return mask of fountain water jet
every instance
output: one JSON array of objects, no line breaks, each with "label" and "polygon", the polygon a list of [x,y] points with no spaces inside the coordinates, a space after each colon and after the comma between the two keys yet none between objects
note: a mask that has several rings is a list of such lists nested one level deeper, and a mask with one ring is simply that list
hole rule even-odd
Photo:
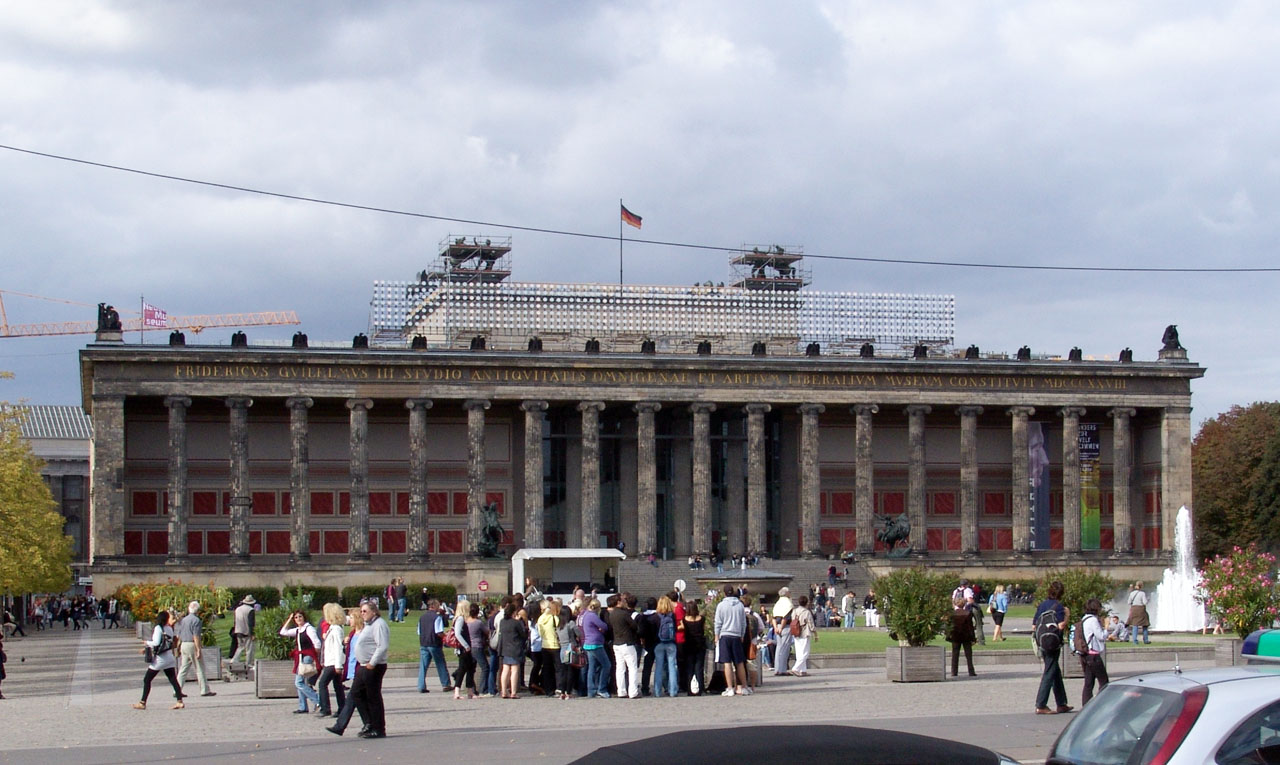
[{"label": "fountain water jet", "polygon": [[1177,513],[1174,539],[1175,549],[1175,569],[1164,569],[1162,582],[1157,586],[1152,603],[1152,631],[1189,631],[1200,630],[1206,625],[1203,605],[1196,598],[1201,573],[1195,568],[1194,545],[1190,513],[1184,505]]}]

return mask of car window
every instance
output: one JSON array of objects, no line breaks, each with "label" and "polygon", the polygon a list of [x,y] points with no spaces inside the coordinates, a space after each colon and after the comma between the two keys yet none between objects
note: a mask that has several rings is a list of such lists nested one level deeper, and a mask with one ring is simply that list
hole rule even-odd
[{"label": "car window", "polygon": [[1256,765],[1257,761],[1252,755],[1258,747],[1280,745],[1280,701],[1276,701],[1260,710],[1240,724],[1228,737],[1216,755],[1215,762],[1221,765]]},{"label": "car window", "polygon": [[1166,716],[1180,709],[1181,699],[1179,694],[1148,687],[1124,685],[1110,685],[1091,701],[1062,733],[1054,746],[1051,757],[1082,765],[1125,765],[1151,743],[1155,731]]}]

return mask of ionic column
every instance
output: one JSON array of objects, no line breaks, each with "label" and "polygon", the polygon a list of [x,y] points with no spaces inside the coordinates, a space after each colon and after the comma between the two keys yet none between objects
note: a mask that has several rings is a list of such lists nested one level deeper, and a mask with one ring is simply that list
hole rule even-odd
[{"label": "ionic column", "polygon": [[693,417],[692,438],[692,534],[693,550],[695,554],[709,556],[712,546],[712,537],[710,503],[711,485],[710,456],[710,413],[715,410],[715,404],[701,402],[689,405],[689,410]]},{"label": "ionic column", "polygon": [[524,506],[524,546],[534,548],[545,547],[545,529],[543,444],[545,415],[549,402],[537,400],[526,400],[521,403],[521,409],[525,412],[524,427],[524,480],[523,484]]},{"label": "ionic column", "polygon": [[961,419],[961,467],[960,471],[961,485],[960,497],[961,511],[961,551],[963,555],[973,555],[979,552],[977,496],[978,470],[976,429],[977,417],[982,414],[984,408],[976,406],[962,406],[956,410]]},{"label": "ionic column", "polygon": [[1012,498],[1012,530],[1013,548],[1015,553],[1028,553],[1030,549],[1030,486],[1028,440],[1028,418],[1034,414],[1034,408],[1027,406],[1015,406],[1006,411],[1012,419],[1011,432],[1012,449],[1011,456],[1012,478],[1011,492]]},{"label": "ionic column", "polygon": [[477,554],[484,530],[483,525],[483,510],[485,502],[486,475],[485,434],[485,412],[491,405],[488,400],[478,399],[469,399],[464,402],[464,407],[467,412],[468,488],[467,508],[468,512],[468,530],[466,554],[473,557]]},{"label": "ionic column", "polygon": [[820,404],[803,404],[798,409],[801,415],[800,460],[801,475],[800,498],[801,525],[805,557],[812,558],[822,556],[821,550],[819,526],[819,501],[820,483],[818,457],[819,438],[818,425],[818,417],[826,408]]},{"label": "ionic column", "polygon": [[725,498],[722,517],[724,538],[721,548],[721,554],[726,557],[733,553],[746,553],[746,534],[744,469],[743,465],[744,445],[742,438],[743,424],[740,418],[734,417],[728,421],[729,438],[725,443]]},{"label": "ionic column", "polygon": [[421,563],[429,560],[428,539],[427,484],[428,453],[427,426],[427,411],[434,405],[431,399],[409,399],[404,404],[409,411],[409,500],[408,559],[409,563]]},{"label": "ionic column", "polygon": [[874,551],[874,495],[872,437],[872,416],[878,412],[878,406],[873,404],[859,404],[851,408],[855,416],[855,524],[857,532],[857,552],[868,553]]},{"label": "ionic column", "polygon": [[95,564],[114,564],[123,562],[124,516],[124,493],[123,484],[124,462],[124,396],[93,394],[92,400],[91,424],[93,429],[92,454],[92,480],[90,496],[90,508],[92,529],[91,558]]},{"label": "ionic column", "polygon": [[767,515],[764,423],[765,416],[771,409],[770,404],[752,403],[744,407],[747,417],[747,552],[751,554],[764,554],[767,550]]},{"label": "ionic column", "polygon": [[1085,414],[1086,409],[1081,407],[1064,407],[1058,411],[1063,420],[1063,552],[1079,552],[1081,543],[1081,482],[1079,452],[1079,418]]},{"label": "ionic column", "polygon": [[309,518],[310,514],[309,491],[309,446],[308,409],[314,404],[310,397],[289,397],[285,402],[290,412],[291,458],[290,510],[291,518],[291,558],[296,561],[310,559]]},{"label": "ionic column", "polygon": [[598,547],[601,529],[600,520],[600,501],[599,496],[600,482],[599,423],[599,414],[605,407],[604,403],[599,401],[586,401],[578,403],[578,408],[582,415],[581,494],[581,546],[587,548]]},{"label": "ionic column", "polygon": [[1107,413],[1113,420],[1113,549],[1116,554],[1127,554],[1133,551],[1132,536],[1131,492],[1132,462],[1131,429],[1130,418],[1136,415],[1136,409],[1119,407],[1111,409]]},{"label": "ionic column", "polygon": [[1173,550],[1177,511],[1184,506],[1192,510],[1192,481],[1190,416],[1192,409],[1188,406],[1166,406],[1163,411],[1161,426],[1161,451],[1162,463],[1161,486],[1161,550]]},{"label": "ionic column", "polygon": [[905,409],[908,419],[908,477],[907,510],[910,527],[910,546],[916,554],[927,554],[926,513],[925,420],[925,416],[931,412],[930,405],[908,405]]},{"label": "ionic column", "polygon": [[164,403],[169,408],[169,454],[168,477],[169,512],[168,529],[168,551],[167,564],[182,564],[188,561],[187,535],[189,510],[186,500],[188,467],[187,462],[187,426],[186,413],[191,404],[191,398],[179,396],[167,396]]},{"label": "ionic column", "polygon": [[247,413],[253,402],[249,397],[228,397],[225,402],[229,410],[230,482],[230,555],[233,562],[246,564],[249,560],[249,543],[248,524],[251,505],[248,484],[248,432]]},{"label": "ionic column", "polygon": [[639,555],[646,556],[650,553],[658,553],[657,527],[655,414],[662,406],[656,402],[639,402],[632,406],[637,415],[637,526],[638,530],[637,551]]},{"label": "ionic column", "polygon": [[350,505],[349,560],[355,562],[369,560],[369,500],[368,477],[368,410],[374,405],[371,399],[348,399],[346,405],[350,412],[350,474],[351,480]]}]

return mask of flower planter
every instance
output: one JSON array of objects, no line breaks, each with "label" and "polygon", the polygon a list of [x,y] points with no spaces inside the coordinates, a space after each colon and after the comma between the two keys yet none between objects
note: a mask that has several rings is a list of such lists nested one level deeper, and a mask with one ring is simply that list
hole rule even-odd
[{"label": "flower planter", "polygon": [[[222,679],[222,659],[220,646],[203,647],[201,654],[201,663],[204,669],[206,679],[210,682]],[[184,677],[179,679],[185,682],[198,680],[194,666],[189,666]],[[179,667],[181,662],[179,657]]]},{"label": "flower planter", "polygon": [[885,649],[886,673],[887,679],[894,682],[935,682],[945,680],[947,655],[944,646],[890,646]]},{"label": "flower planter", "polygon": [[1234,666],[1246,663],[1241,654],[1242,640],[1238,638],[1225,638],[1214,640],[1214,658],[1216,666]]},{"label": "flower planter", "polygon": [[256,660],[255,665],[255,689],[256,697],[260,699],[269,698],[296,698],[297,694],[292,667],[292,660]]},{"label": "flower planter", "polygon": [[139,621],[134,624],[137,638],[141,640],[150,640],[154,629],[154,623]]}]

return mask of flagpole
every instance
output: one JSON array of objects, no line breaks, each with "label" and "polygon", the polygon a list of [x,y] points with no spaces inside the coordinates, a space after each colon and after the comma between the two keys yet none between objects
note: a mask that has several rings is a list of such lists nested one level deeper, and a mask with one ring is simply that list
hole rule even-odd
[{"label": "flagpole", "polygon": [[140,314],[141,318],[140,331],[140,344],[145,344],[145,330],[146,326],[145,307],[145,297],[140,294]]},{"label": "flagpole", "polygon": [[[624,284],[623,279],[623,222],[620,214],[619,221],[619,282],[621,288]],[[619,201],[621,211],[623,204],[621,197]]]}]

